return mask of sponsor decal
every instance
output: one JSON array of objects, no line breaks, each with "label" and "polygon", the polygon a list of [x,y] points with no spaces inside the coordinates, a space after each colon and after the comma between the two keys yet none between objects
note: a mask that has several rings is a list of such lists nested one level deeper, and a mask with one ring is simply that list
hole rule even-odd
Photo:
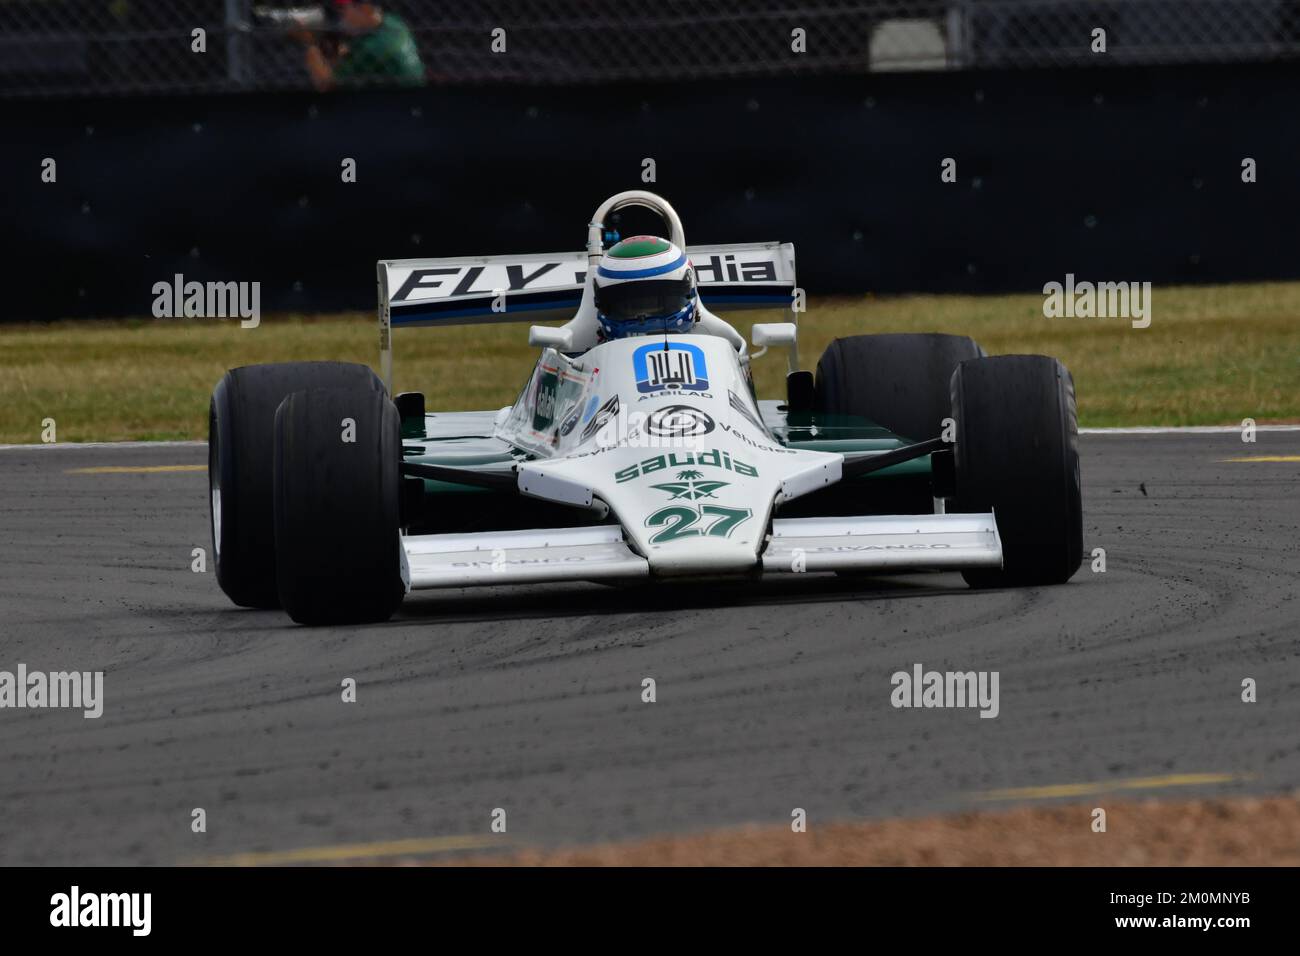
[{"label": "sponsor decal", "polygon": [[766,429],[746,402],[738,395],[733,391],[728,390],[728,394],[730,406],[739,413],[747,420],[762,432],[766,433]]},{"label": "sponsor decal", "polygon": [[[649,400],[662,399],[666,397],[676,397],[670,392],[666,393],[659,393],[643,394],[638,399],[638,403]],[[710,392],[694,392],[690,392],[690,397],[695,398],[711,399],[715,396]]]},{"label": "sponsor decal", "polygon": [[682,499],[693,500],[716,497],[714,492],[729,485],[728,481],[704,480],[704,474],[697,470],[686,469],[677,473],[678,481],[652,485],[651,487],[668,492],[671,500]]},{"label": "sponsor decal", "polygon": [[665,341],[640,347],[633,354],[633,365],[638,391],[643,394],[650,394],[667,390],[673,392],[705,392],[709,389],[708,370],[703,349],[695,344]]},{"label": "sponsor decal", "polygon": [[575,407],[572,411],[564,420],[560,427],[559,432],[560,436],[567,436],[572,432],[579,422],[581,411],[581,407]]},{"label": "sponsor decal", "polygon": [[[604,404],[584,428],[580,437],[584,441],[594,435],[612,419],[618,416],[620,407],[619,397],[616,393]],[[593,402],[597,400],[593,398]]]},{"label": "sponsor decal", "polygon": [[590,421],[600,405],[598,396],[593,395],[590,400],[581,420],[585,423]]},{"label": "sponsor decal", "polygon": [[728,433],[734,438],[754,448],[772,453],[789,454],[796,454],[795,450],[754,439],[739,430],[724,424],[719,426],[723,431]]},{"label": "sponsor decal", "polygon": [[807,550],[818,552],[854,552],[877,551],[951,549],[952,545],[945,543],[910,543],[908,544],[869,545],[834,545],[818,546]]},{"label": "sponsor decal", "polygon": [[564,456],[568,459],[578,459],[598,455],[617,450],[623,446],[615,444],[606,444],[600,443],[596,447],[582,451],[571,451]]},{"label": "sponsor decal", "polygon": [[566,555],[562,557],[554,557],[509,559],[499,562],[483,560],[450,562],[449,566],[458,570],[467,569],[483,569],[498,570],[503,566],[544,566],[548,565],[581,563],[587,561],[587,557],[579,555]]},{"label": "sponsor decal", "polygon": [[744,282],[769,283],[777,281],[775,263],[769,260],[738,261],[735,254],[720,255],[714,254],[696,264],[697,281],[702,284],[730,282]]},{"label": "sponsor decal", "polygon": [[[426,266],[408,268],[399,262],[391,263],[388,270],[392,303],[399,306],[405,303],[466,296],[492,296],[500,289],[512,294],[581,288],[586,278],[587,259],[584,252],[562,257],[524,256],[514,260],[507,256],[492,257],[490,261],[476,264],[430,263]],[[775,258],[780,253],[774,249],[744,253],[715,253],[703,258],[701,253],[691,253],[699,285],[769,284],[781,282]]]},{"label": "sponsor decal", "polygon": [[558,369],[542,367],[538,377],[533,406],[532,428],[536,432],[546,432],[553,422],[559,384]]},{"label": "sponsor decal", "polygon": [[746,477],[757,477],[759,473],[757,468],[732,457],[728,452],[716,448],[699,453],[691,452],[677,452],[651,457],[617,471],[614,476],[617,483],[622,483],[644,475],[649,475],[664,469],[708,466],[721,468]]},{"label": "sponsor decal", "polygon": [[659,408],[649,414],[646,423],[648,433],[657,437],[695,437],[707,434],[714,430],[715,423],[711,416],[702,410],[687,405],[672,405]]},{"label": "sponsor decal", "polygon": [[732,532],[752,516],[752,510],[745,508],[737,508],[714,505],[690,506],[669,506],[654,512],[644,520],[647,528],[660,528],[648,539],[652,545],[680,539],[707,536],[728,538]]},{"label": "sponsor decal", "polygon": [[[561,268],[565,263],[532,260],[525,262],[494,262],[488,265],[438,267],[411,269],[391,298],[391,302],[399,304],[413,298],[440,298],[470,294],[491,295],[502,289],[511,292],[527,290],[530,285],[543,289],[580,285],[585,277],[585,270],[566,273]],[[393,277],[401,274],[395,269]]]}]

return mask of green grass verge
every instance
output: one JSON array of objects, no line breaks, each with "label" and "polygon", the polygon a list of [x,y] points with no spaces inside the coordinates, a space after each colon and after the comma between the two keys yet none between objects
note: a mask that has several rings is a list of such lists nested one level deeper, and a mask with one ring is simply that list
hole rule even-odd
[{"label": "green grass verge", "polygon": [[[812,300],[800,323],[801,360],[810,369],[832,337],[868,332],[943,331],[973,335],[991,354],[1028,352],[1058,355],[1073,372],[1078,390],[1080,423],[1092,426],[1234,424],[1249,416],[1259,423],[1300,420],[1300,282],[1154,289],[1151,327],[1138,330],[1122,319],[1045,319],[1041,295],[856,297]],[[311,359],[337,359],[377,364],[377,333],[371,313],[324,317],[270,316],[257,329],[241,329],[236,320],[139,320],[0,325],[0,443],[40,442],[43,419],[56,419],[58,441],[204,438],[209,392],[226,369],[243,364]],[[394,336],[396,388],[426,392],[430,409],[486,409],[511,403],[534,361],[523,324],[398,331]],[[778,397],[783,391],[784,356],[774,351],[754,363],[760,397]],[[752,312],[730,316],[744,333],[755,321],[781,321],[782,314]]]}]

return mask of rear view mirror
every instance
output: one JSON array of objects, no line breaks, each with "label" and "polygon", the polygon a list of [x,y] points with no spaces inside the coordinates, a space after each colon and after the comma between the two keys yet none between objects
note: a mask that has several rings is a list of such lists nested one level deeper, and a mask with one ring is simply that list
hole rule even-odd
[{"label": "rear view mirror", "polygon": [[751,331],[751,339],[754,346],[761,348],[766,348],[770,346],[791,346],[795,344],[797,336],[797,326],[793,323],[766,323],[753,325]]},{"label": "rear view mirror", "polygon": [[564,327],[530,326],[529,337],[529,345],[536,347],[550,347],[562,352],[572,350],[572,331]]}]

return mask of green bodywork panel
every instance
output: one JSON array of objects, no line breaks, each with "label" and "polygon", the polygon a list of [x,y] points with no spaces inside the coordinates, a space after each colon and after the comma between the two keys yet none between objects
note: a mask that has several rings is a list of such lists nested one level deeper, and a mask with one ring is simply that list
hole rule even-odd
[{"label": "green bodywork panel", "polygon": [[[428,413],[422,418],[402,419],[403,460],[456,467],[501,466],[516,460],[509,445],[493,436],[497,411]],[[868,420],[852,416],[787,415],[782,404],[775,401],[759,401],[759,407],[765,424],[774,437],[786,447],[845,454],[872,451],[883,452],[906,446],[911,442]],[[882,478],[929,475],[931,470],[929,455],[889,467],[855,480],[870,481]],[[431,479],[423,479],[425,494],[495,494],[491,490]]]},{"label": "green bodywork panel", "polygon": [[[914,443],[866,419],[854,416],[798,414],[789,417],[777,403],[759,402],[765,423],[779,441],[787,447],[846,454],[872,451],[879,452],[890,451]],[[909,475],[928,476],[931,470],[929,455],[870,473],[858,481]]]}]

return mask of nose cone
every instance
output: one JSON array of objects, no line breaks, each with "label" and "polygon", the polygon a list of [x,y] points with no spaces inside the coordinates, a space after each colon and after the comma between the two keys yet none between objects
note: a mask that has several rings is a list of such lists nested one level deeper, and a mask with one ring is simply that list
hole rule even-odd
[{"label": "nose cone", "polygon": [[[607,483],[597,491],[620,521],[633,548],[646,557],[653,575],[670,576],[705,573],[724,574],[742,573],[758,565],[774,498],[780,489],[780,481],[762,474],[742,448],[732,453],[720,449],[652,455],[639,461],[633,458],[617,474],[629,479]],[[645,456],[644,450],[632,450],[633,456]]]}]

